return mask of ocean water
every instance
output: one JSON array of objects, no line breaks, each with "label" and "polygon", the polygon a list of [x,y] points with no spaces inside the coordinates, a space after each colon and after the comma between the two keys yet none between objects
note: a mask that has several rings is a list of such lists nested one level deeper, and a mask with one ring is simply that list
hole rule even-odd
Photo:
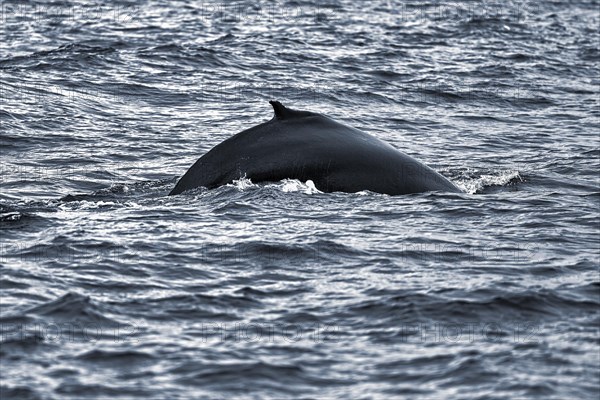
[{"label": "ocean water", "polygon": [[[595,1],[420,2],[339,0],[199,2],[137,0],[93,3],[81,1],[1,1],[0,116],[1,120],[0,241],[0,398],[5,399],[233,399],[338,399],[597,399],[600,391],[600,280],[599,271],[600,145],[599,2]],[[428,193],[394,197],[367,192],[323,194],[307,183],[291,180],[258,185],[246,179],[212,190],[198,189],[179,196],[166,196],[178,179],[200,156],[232,134],[272,118],[271,98],[293,108],[316,111],[377,136],[442,173],[464,190],[463,194]]]}]

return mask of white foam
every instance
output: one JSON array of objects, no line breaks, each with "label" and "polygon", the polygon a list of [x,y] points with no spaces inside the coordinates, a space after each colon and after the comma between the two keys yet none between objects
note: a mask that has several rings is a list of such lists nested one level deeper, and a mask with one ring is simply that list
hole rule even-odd
[{"label": "white foam", "polygon": [[313,180],[308,180],[304,183],[298,180],[294,179],[285,179],[281,181],[275,186],[279,186],[283,192],[302,192],[306,194],[323,193],[317,189],[314,184]]},{"label": "white foam", "polygon": [[234,180],[232,184],[227,184],[227,186],[231,186],[236,188],[239,190],[244,190],[248,188],[254,187],[256,186],[248,177],[247,179],[245,175],[243,177],[237,180]]},{"label": "white foam", "polygon": [[[304,183],[296,179],[285,179],[278,182],[266,185],[265,187],[273,188],[281,190],[283,192],[301,192],[307,194],[323,193],[316,188],[314,183],[312,180],[308,180]],[[237,180],[234,180],[232,184],[228,184],[227,186],[234,187],[239,190],[243,191],[249,188],[254,188],[258,186],[245,176]]]},{"label": "white foam", "polygon": [[497,174],[488,174],[482,175],[476,178],[468,179],[459,179],[454,182],[464,191],[470,194],[474,194],[481,191],[487,187],[496,186],[504,186],[514,180],[518,180],[523,181],[523,180],[518,171],[512,171],[497,171]]}]

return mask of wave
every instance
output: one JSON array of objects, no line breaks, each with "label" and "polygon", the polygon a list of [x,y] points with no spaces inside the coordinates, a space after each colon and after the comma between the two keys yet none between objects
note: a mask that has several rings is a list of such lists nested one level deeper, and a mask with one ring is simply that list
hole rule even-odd
[{"label": "wave", "polygon": [[101,323],[105,325],[118,325],[118,321],[105,316],[111,312],[105,306],[92,301],[90,297],[74,293],[68,293],[58,299],[36,306],[27,310],[26,313],[31,314],[35,314],[55,320],[60,321],[67,321],[77,323]]},{"label": "wave", "polygon": [[[496,290],[487,290],[471,293],[463,299],[450,297],[450,290],[445,290],[445,295],[432,293],[418,293],[392,294],[376,300],[368,300],[347,307],[348,317],[369,316],[373,321],[378,320],[385,325],[391,322],[398,326],[432,321],[449,323],[484,322],[500,326],[504,324],[521,323],[537,324],[541,320],[560,320],[568,312],[582,317],[596,315],[600,301],[590,294],[591,288],[582,288],[579,296],[575,297],[566,292],[543,290],[534,291],[530,290],[519,293]],[[383,291],[380,296],[389,292]]]}]

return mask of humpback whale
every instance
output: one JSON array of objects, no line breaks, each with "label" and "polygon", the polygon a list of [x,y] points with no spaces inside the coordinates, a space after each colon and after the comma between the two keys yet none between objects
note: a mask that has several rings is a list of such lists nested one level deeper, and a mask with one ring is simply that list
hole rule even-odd
[{"label": "humpback whale", "polygon": [[401,152],[389,144],[357,129],[343,125],[324,115],[315,112],[293,110],[276,101],[270,101],[276,115],[269,121],[243,131],[225,140],[200,157],[180,179],[169,195],[175,195],[197,187],[215,188],[245,177],[254,182],[278,181],[288,178],[304,182],[312,180],[316,188],[323,192],[345,192],[352,193],[366,190],[389,195],[398,195],[433,191],[462,192],[459,188],[440,174],[417,160]]}]

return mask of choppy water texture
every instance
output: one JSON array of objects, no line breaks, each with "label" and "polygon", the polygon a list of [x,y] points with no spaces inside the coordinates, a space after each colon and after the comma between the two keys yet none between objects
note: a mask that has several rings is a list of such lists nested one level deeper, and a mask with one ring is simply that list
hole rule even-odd
[{"label": "choppy water texture", "polygon": [[[22,399],[143,398],[147,399],[216,398],[598,399],[599,386],[599,98],[598,1],[505,2],[494,4],[477,2],[317,1],[274,2],[254,0],[234,3],[139,1],[88,5],[84,2],[2,2],[1,105],[1,397]],[[268,99],[278,99],[290,107],[320,112],[381,138],[438,170],[465,190],[464,194],[433,193],[393,197],[371,193],[322,194],[303,182],[287,181],[258,185],[245,180],[212,191],[198,190],[179,196],[166,196],[177,180],[197,158],[230,135],[273,117]]]}]

